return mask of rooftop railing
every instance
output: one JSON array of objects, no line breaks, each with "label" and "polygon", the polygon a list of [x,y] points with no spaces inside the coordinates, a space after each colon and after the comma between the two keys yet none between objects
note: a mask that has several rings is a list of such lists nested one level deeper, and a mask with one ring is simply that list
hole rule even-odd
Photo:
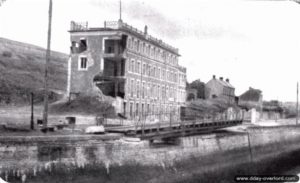
[{"label": "rooftop railing", "polygon": [[84,30],[88,30],[88,22],[76,22],[72,21],[71,20],[70,31],[77,31]]},{"label": "rooftop railing", "polygon": [[158,39],[150,35],[146,34],[142,31],[141,31],[136,28],[132,26],[127,24],[127,23],[120,21],[106,21],[104,22],[104,26],[105,28],[120,29],[125,29],[141,35],[146,37],[146,39],[147,39],[154,42],[177,53],[178,53],[178,49],[165,43],[160,39]]},{"label": "rooftop railing", "polygon": [[[145,38],[158,44],[161,46],[173,51],[174,52],[178,54],[178,49],[168,44],[167,44],[160,39],[158,39],[141,31],[134,27],[124,22],[120,21],[105,21],[104,24],[104,28],[119,29],[124,29],[138,34],[142,36],[145,36]],[[88,23],[89,22],[77,22],[71,21],[70,31],[78,31],[89,30]]]}]

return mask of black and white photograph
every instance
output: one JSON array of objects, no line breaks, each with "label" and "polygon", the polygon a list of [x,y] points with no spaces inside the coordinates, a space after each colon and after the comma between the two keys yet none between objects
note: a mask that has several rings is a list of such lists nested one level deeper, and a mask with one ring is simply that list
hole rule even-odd
[{"label": "black and white photograph", "polygon": [[300,183],[300,134],[299,103],[300,59],[300,0],[0,0],[0,183],[280,183]]}]

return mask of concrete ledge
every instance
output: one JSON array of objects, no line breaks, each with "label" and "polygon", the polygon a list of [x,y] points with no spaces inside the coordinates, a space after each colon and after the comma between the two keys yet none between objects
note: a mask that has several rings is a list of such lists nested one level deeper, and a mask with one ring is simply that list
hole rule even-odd
[{"label": "concrete ledge", "polygon": [[34,136],[0,136],[0,143],[27,143],[27,144],[43,142],[68,143],[82,141],[94,141],[94,140],[98,141],[102,141],[117,140],[119,139],[123,136],[119,134],[113,134],[93,135],[81,135],[75,134],[77,135],[50,135],[44,136],[40,135]]}]

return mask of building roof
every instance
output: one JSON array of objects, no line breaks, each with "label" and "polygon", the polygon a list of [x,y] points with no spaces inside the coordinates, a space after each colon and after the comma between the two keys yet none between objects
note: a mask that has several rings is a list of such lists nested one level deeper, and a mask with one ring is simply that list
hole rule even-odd
[{"label": "building roof", "polygon": [[103,31],[114,31],[118,30],[122,31],[127,32],[136,36],[157,46],[169,51],[170,52],[178,56],[180,56],[178,48],[176,48],[168,44],[167,44],[160,39],[158,39],[150,35],[145,32],[138,30],[138,29],[131,26],[121,20],[117,21],[105,21],[104,23],[104,27],[94,28],[89,28],[87,22],[79,23],[72,21],[71,24],[71,28],[68,32],[84,32]]},{"label": "building roof", "polygon": [[250,87],[248,90],[241,95],[240,94],[240,98],[239,96],[240,100],[247,101],[253,101],[258,102],[260,99],[260,95],[261,97],[262,92],[261,90],[252,88]]},{"label": "building roof", "polygon": [[215,79],[219,81],[217,82],[219,82],[224,86],[232,88],[234,88],[230,83],[223,80],[221,80]]},{"label": "building roof", "polygon": [[230,83],[223,80],[218,79],[214,78],[212,79],[208,82],[213,81],[215,81],[223,86],[231,88],[235,89],[234,88],[234,86],[230,84]]}]

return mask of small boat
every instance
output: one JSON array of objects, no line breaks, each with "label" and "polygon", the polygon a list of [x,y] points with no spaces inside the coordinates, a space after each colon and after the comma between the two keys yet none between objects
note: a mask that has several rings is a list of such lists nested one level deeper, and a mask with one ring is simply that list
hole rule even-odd
[{"label": "small boat", "polygon": [[141,139],[140,138],[130,137],[124,137],[123,140],[127,142],[141,142]]}]

